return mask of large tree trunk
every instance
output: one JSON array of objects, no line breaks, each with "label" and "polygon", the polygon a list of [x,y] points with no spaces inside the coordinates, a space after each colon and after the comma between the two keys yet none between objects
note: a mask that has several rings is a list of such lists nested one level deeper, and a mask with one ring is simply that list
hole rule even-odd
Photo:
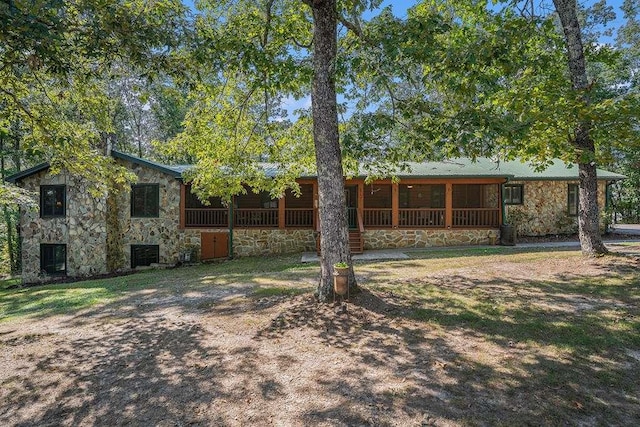
[{"label": "large tree trunk", "polygon": [[[599,224],[599,213],[597,189],[597,180],[594,143],[590,136],[590,123],[586,121],[578,124],[572,143],[576,151],[577,161],[579,168],[579,210],[578,214],[579,234],[582,252],[588,255],[593,255],[607,252],[600,235]],[[589,86],[580,26],[578,21],[576,0],[554,0],[554,4],[562,24],[567,51],[568,64],[573,90],[581,94],[585,103],[589,103],[589,98],[587,93]]]},{"label": "large tree trunk", "polygon": [[[344,261],[351,266],[351,259],[348,236],[348,226],[344,188],[344,179],[339,141],[337,106],[334,75],[337,50],[337,29],[336,0],[304,0],[312,8],[314,20],[313,41],[313,63],[314,73],[312,95],[313,132],[315,148],[318,178],[319,202],[319,215],[321,238],[321,277],[317,290],[317,298],[323,302],[329,302],[333,296],[333,264]],[[350,286],[355,290],[355,278],[351,268],[350,277]]]}]

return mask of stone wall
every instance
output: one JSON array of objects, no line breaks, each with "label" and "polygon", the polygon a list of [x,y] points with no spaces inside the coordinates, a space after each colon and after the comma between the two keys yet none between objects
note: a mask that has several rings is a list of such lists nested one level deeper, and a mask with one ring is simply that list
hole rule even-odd
[{"label": "stone wall", "polygon": [[[523,184],[523,205],[506,205],[507,221],[516,224],[518,236],[542,236],[552,234],[569,234],[577,232],[577,218],[567,215],[568,191],[568,184],[578,184],[578,181],[510,181],[509,184]],[[598,181],[598,201],[601,213],[604,209],[606,200],[605,192],[607,184],[603,181]]]},{"label": "stone wall", "polygon": [[72,178],[63,173],[53,176],[47,170],[22,179],[20,185],[26,189],[39,194],[39,185],[66,185],[66,212],[64,217],[56,218],[40,218],[39,210],[24,211],[21,217],[22,259],[23,281],[27,283],[47,280],[47,278],[40,270],[40,244],[66,244],[67,258],[66,268],[68,276],[88,276],[106,273],[106,197],[95,198],[89,193],[87,184],[76,178]]},{"label": "stone wall", "polygon": [[281,230],[277,229],[269,230],[245,229],[236,229],[234,232],[234,255],[239,257],[260,255],[293,253],[316,250],[315,234],[313,230],[309,229],[293,230]]},{"label": "stone wall", "polygon": [[[159,216],[155,218],[132,218],[130,214],[131,192],[127,191],[111,197],[107,209],[107,197],[91,197],[86,183],[63,174],[52,176],[47,170],[24,178],[20,185],[38,194],[40,185],[66,185],[66,215],[62,218],[41,218],[38,211],[24,212],[21,218],[21,233],[23,253],[23,280],[28,283],[47,279],[40,271],[40,243],[67,244],[67,275],[72,276],[90,276],[107,272],[107,265],[117,270],[128,270],[131,265],[131,244],[159,245],[159,263],[173,264],[179,261],[181,252],[191,251],[198,260],[200,256],[201,232],[227,232],[227,229],[180,229],[180,181],[170,175],[149,167],[118,160],[138,176],[137,184],[159,184]],[[512,184],[523,184],[523,205],[507,206],[507,215],[519,216],[518,231],[519,235],[543,235],[576,232],[576,218],[567,216],[567,184],[576,182],[533,181],[515,182]],[[468,230],[464,229],[445,230],[441,229],[377,229],[364,231],[365,249],[401,248],[488,244],[497,243],[499,232],[495,229]],[[235,228],[234,233],[234,256],[241,257],[316,251],[315,232],[310,229],[251,229]],[[605,182],[599,182],[599,207],[604,210],[605,198]],[[109,258],[108,250],[118,249],[118,254]],[[116,219],[117,226],[109,226],[111,219]]]},{"label": "stone wall", "polygon": [[[119,240],[124,250],[123,264],[118,269],[127,269],[131,267],[131,245],[159,245],[159,262],[165,264],[174,264],[179,261],[180,252],[186,245],[184,233],[179,229],[180,211],[180,181],[174,177],[155,169],[135,164],[122,160],[118,160],[138,177],[136,184],[159,184],[159,216],[155,218],[145,218],[131,217],[131,191],[123,192],[117,196],[116,201],[121,230]],[[197,241],[192,243],[199,245],[199,237]]]},{"label": "stone wall", "polygon": [[494,244],[498,241],[499,231],[495,229],[482,229],[470,230],[464,229],[456,230],[434,229],[415,229],[407,230],[401,229],[389,230],[382,229],[378,230],[367,230],[363,233],[365,250],[395,248],[414,248],[442,246]]}]

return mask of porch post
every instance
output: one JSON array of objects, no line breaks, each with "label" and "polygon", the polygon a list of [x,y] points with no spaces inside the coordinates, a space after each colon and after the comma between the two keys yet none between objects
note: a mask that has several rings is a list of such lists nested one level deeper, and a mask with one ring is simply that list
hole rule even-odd
[{"label": "porch post", "polygon": [[392,228],[398,228],[399,224],[399,183],[392,183]]},{"label": "porch post", "polygon": [[504,185],[507,181],[503,182],[505,183],[499,184],[499,200],[501,209],[500,210],[500,214],[499,225],[503,225],[504,224],[504,220],[506,216],[506,207],[504,201]]},{"label": "porch post", "polygon": [[319,225],[318,216],[319,201],[317,180],[312,182],[313,196],[313,229],[317,231],[318,231],[318,223]]},{"label": "porch post", "polygon": [[446,185],[445,206],[445,226],[448,230],[452,228],[452,222],[453,216],[452,212],[453,208],[452,197],[453,194],[452,189],[452,183],[447,181]]},{"label": "porch post", "polygon": [[284,195],[278,199],[278,228],[280,229],[284,229],[285,227],[285,213],[286,205],[285,201],[286,197],[286,192],[285,195]]},{"label": "porch post", "polygon": [[364,181],[358,179],[357,184],[357,188],[358,192],[357,193],[358,195],[357,208],[359,216],[363,221],[364,219]]},{"label": "porch post", "polygon": [[179,229],[183,229],[185,228],[186,214],[185,208],[186,204],[186,186],[183,182],[180,185],[180,212],[179,225]]}]

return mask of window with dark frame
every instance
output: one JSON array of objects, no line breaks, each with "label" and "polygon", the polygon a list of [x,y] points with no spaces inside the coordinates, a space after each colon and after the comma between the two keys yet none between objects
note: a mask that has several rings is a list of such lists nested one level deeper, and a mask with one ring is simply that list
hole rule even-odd
[{"label": "window with dark frame", "polygon": [[50,275],[66,275],[66,244],[40,244],[40,270]]},{"label": "window with dark frame", "polygon": [[504,203],[508,205],[519,205],[523,204],[523,184],[511,184],[509,185],[504,185],[504,193],[503,191],[504,199]]},{"label": "window with dark frame", "polygon": [[579,196],[579,188],[578,184],[568,184],[567,212],[569,216],[578,216]]},{"label": "window with dark frame", "polygon": [[131,268],[135,268],[138,266],[148,266],[154,263],[159,263],[159,245],[131,245]]},{"label": "window with dark frame", "polygon": [[40,217],[45,218],[64,217],[66,213],[66,185],[46,185],[44,186],[40,186]]},{"label": "window with dark frame", "polygon": [[159,217],[159,184],[139,184],[137,185],[132,185],[131,198],[131,217]]}]

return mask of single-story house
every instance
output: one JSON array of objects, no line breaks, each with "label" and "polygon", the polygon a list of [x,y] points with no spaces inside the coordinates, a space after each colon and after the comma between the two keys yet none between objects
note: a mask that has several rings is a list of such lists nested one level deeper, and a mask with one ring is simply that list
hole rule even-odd
[{"label": "single-story house", "polygon": [[[230,207],[213,198],[206,206],[191,193],[189,184],[181,178],[188,166],[169,166],[112,150],[115,160],[130,169],[139,179],[128,192],[95,199],[87,190],[87,184],[64,172],[53,176],[45,163],[11,176],[8,180],[40,195],[40,211],[22,210],[20,225],[23,277],[24,282],[44,280],[56,275],[89,276],[156,263],[172,264],[189,257],[208,259],[228,256],[230,239],[234,256],[243,256],[316,251],[319,231],[317,181],[314,176],[299,179],[301,194],[298,198],[289,191],[281,199],[273,200],[268,193],[237,195]],[[518,225],[518,233],[525,235],[544,235],[576,231],[578,169],[557,161],[542,173],[520,162],[494,162],[487,159],[456,159],[452,161],[411,164],[409,172],[399,173],[397,182],[387,179],[367,183],[363,176],[345,180],[345,191],[353,250],[458,245],[491,244],[499,240],[500,226],[509,218]],[[625,176],[598,169],[598,191],[600,207],[604,208],[608,185]],[[273,167],[264,167],[267,175],[276,173]]]}]

